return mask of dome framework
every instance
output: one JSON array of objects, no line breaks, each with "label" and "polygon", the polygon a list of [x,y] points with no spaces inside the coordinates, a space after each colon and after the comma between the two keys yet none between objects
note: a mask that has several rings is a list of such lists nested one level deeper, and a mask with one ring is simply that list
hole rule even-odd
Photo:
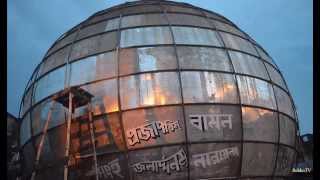
[{"label": "dome framework", "polygon": [[[227,179],[266,179],[270,178],[281,179],[289,175],[296,156],[298,127],[297,115],[292,98],[280,70],[272,59],[262,47],[228,19],[216,13],[187,4],[167,1],[138,1],[119,5],[96,13],[61,36],[50,48],[28,82],[21,104],[20,115],[23,119],[21,127],[21,150],[24,158],[22,178],[29,179],[33,171],[37,172],[36,179],[63,179],[63,166],[69,161],[69,179],[157,179]],[[52,97],[58,93],[71,87],[79,87],[94,96],[91,100],[95,141],[93,150],[86,114],[88,110],[86,106],[74,110],[70,133],[66,127],[68,109],[57,103],[52,107],[52,118],[38,165],[34,167],[35,156],[50,107]],[[71,139],[70,154],[67,158],[63,157],[68,133]],[[96,176],[93,155],[96,155],[98,167]]]}]

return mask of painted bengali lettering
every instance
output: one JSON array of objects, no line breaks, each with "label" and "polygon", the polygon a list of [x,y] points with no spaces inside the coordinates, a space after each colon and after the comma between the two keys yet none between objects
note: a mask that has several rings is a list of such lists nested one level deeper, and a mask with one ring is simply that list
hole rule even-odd
[{"label": "painted bengali lettering", "polygon": [[133,168],[136,173],[142,173],[148,171],[154,172],[157,173],[162,171],[168,174],[171,174],[171,171],[181,171],[182,167],[186,167],[187,165],[187,158],[186,154],[183,149],[180,149],[179,151],[172,155],[166,158],[163,157],[161,160],[152,161],[148,161],[136,163],[132,165]]},{"label": "painted bengali lettering", "polygon": [[[113,179],[117,177],[124,178],[124,177],[121,173],[121,168],[119,163],[119,159],[118,158],[111,161],[106,164],[99,166],[97,171],[99,178],[109,178]],[[92,171],[91,169],[87,174],[86,172],[86,176],[91,176],[95,174],[95,170],[93,165]]]},{"label": "painted bengali lettering", "polygon": [[222,150],[213,151],[205,153],[196,154],[192,155],[192,160],[195,167],[199,167],[206,168],[207,166],[211,166],[222,162],[231,158],[231,157],[235,157],[239,156],[239,152],[238,147],[229,147],[231,148],[220,149]]},{"label": "painted bengali lettering", "polygon": [[163,134],[167,134],[171,132],[175,132],[177,129],[181,129],[181,127],[178,121],[167,120],[163,122],[162,121],[158,121],[150,122],[146,121],[147,123],[141,126],[127,130],[126,133],[128,139],[128,143],[131,147],[138,143],[141,143],[141,140],[146,141],[147,141],[151,138],[156,138],[160,137],[160,132]]},{"label": "painted bengali lettering", "polygon": [[194,115],[189,115],[191,125],[199,130],[203,132],[208,130],[210,127],[211,129],[215,128],[219,130],[221,130],[221,128],[225,128],[227,127],[230,129],[232,129],[232,114],[196,114]]}]

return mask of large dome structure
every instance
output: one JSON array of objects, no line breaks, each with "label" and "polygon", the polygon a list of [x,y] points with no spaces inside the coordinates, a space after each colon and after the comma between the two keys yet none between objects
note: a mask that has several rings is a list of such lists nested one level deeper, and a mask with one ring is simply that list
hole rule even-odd
[{"label": "large dome structure", "polygon": [[[289,175],[297,153],[296,148],[298,129],[297,116],[294,104],[282,74],[273,60],[263,48],[233,23],[221,15],[189,4],[166,1],[137,1],[124,3],[96,13],[61,36],[51,47],[35,70],[27,85],[21,104],[20,113],[22,120],[20,138],[22,161],[22,179],[30,179],[33,173],[35,179],[63,179],[67,168],[67,179],[146,179],[150,180],[177,179],[281,179]],[[89,105],[81,104],[73,105],[72,120],[68,118],[69,108],[55,97],[70,89],[78,89],[90,95]],[[40,156],[37,162],[37,151]]]}]

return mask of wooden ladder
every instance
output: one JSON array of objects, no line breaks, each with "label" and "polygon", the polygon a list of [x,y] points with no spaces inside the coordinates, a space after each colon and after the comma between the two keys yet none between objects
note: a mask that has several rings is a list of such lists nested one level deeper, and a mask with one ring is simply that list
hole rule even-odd
[{"label": "wooden ladder", "polygon": [[68,180],[68,173],[70,161],[69,157],[70,153],[70,140],[71,142],[70,135],[72,118],[74,109],[80,106],[87,105],[88,109],[88,117],[89,117],[87,122],[89,126],[90,136],[90,140],[92,145],[93,151],[93,156],[96,180],[99,180],[98,172],[95,140],[95,136],[93,123],[91,99],[93,96],[87,92],[80,88],[70,88],[65,90],[64,90],[53,97],[50,107],[45,125],[43,129],[42,134],[39,145],[38,145],[36,154],[35,167],[32,172],[31,180],[34,180],[36,176],[40,158],[43,147],[44,141],[47,134],[48,127],[51,120],[52,110],[53,106],[55,102],[59,102],[66,107],[68,106],[68,110],[67,129],[66,137],[65,154],[64,154],[66,162],[64,166],[64,180]]}]

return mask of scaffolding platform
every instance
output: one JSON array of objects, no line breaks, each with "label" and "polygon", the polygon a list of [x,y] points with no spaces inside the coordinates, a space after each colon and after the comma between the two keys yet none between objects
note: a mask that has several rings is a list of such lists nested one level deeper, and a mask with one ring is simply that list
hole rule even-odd
[{"label": "scaffolding platform", "polygon": [[53,96],[52,99],[58,102],[64,106],[64,107],[68,108],[69,102],[69,93],[71,92],[73,96],[72,99],[72,111],[77,108],[88,104],[94,96],[92,95],[88,92],[79,87],[71,87],[60,92]]}]

